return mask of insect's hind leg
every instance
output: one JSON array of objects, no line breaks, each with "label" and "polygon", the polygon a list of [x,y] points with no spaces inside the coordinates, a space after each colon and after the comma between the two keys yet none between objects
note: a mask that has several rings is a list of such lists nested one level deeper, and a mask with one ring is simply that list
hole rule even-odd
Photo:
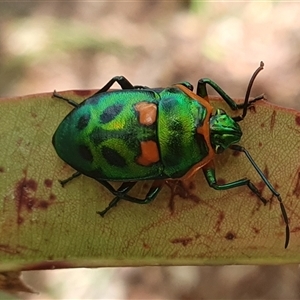
[{"label": "insect's hind leg", "polygon": [[111,192],[114,194],[118,194],[109,204],[105,209],[101,211],[97,211],[97,215],[98,214],[103,217],[104,217],[107,212],[112,208],[117,205],[117,204],[121,199],[122,201],[122,195],[124,195],[132,189],[137,182],[124,182],[116,191],[108,182],[102,181],[98,181]]},{"label": "insect's hind leg", "polygon": [[63,180],[59,180],[59,181],[63,188],[65,185],[66,184],[75,178],[81,175],[83,173],[77,172],[74,173],[69,177]]},{"label": "insect's hind leg", "polygon": [[[99,90],[94,94],[92,96],[103,93],[108,91],[114,83],[118,83],[122,89],[126,90],[127,89],[142,89],[147,88],[147,87],[136,85],[138,86],[134,86],[123,76],[115,76],[110,80]],[[58,93],[54,90],[52,97],[60,99],[75,107],[77,107],[80,105],[71,99],[64,97]]]},{"label": "insect's hind leg", "polygon": [[141,199],[127,195],[127,194],[133,187],[137,182],[125,182],[120,186],[118,190],[114,189],[108,181],[96,180],[100,183],[105,187],[115,196],[116,196],[110,203],[106,209],[102,211],[97,213],[103,216],[107,213],[106,212],[116,205],[121,199],[134,203],[139,204],[147,204],[154,200],[162,188],[162,185],[163,187],[165,181],[161,180],[155,180],[152,184],[149,190],[144,199]]},{"label": "insect's hind leg", "polygon": [[96,92],[93,96],[108,91],[114,83],[118,83],[123,90],[130,89],[142,89],[147,87],[141,86],[139,85],[135,86],[130,83],[128,79],[123,76],[115,76],[106,83],[100,90]]},{"label": "insect's hind leg", "polygon": [[52,96],[52,98],[57,98],[67,102],[69,104],[76,108],[77,106],[78,108],[79,104],[73,100],[65,97],[56,92],[56,90],[54,90]]}]

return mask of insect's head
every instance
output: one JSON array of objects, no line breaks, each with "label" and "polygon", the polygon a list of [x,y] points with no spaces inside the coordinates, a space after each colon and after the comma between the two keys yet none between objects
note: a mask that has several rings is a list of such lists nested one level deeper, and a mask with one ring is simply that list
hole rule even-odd
[{"label": "insect's head", "polygon": [[240,128],[239,124],[226,114],[226,112],[221,109],[217,109],[216,114],[211,116],[210,121],[210,137],[212,146],[214,150],[217,154],[221,153],[231,145],[236,143],[240,141],[242,134],[241,128]]}]

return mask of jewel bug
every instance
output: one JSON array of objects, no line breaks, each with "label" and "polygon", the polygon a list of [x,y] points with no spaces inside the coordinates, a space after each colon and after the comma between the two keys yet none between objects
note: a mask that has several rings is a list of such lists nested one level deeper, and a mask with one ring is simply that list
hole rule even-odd
[{"label": "jewel bug", "polygon": [[[115,196],[109,204],[103,211],[97,212],[102,217],[122,199],[133,203],[146,204],[155,199],[165,182],[171,180],[184,180],[189,178],[202,168],[209,186],[217,190],[225,190],[246,185],[265,205],[267,201],[250,179],[246,178],[223,184],[217,183],[213,160],[215,156],[228,148],[234,151],[243,152],[273,195],[278,199],[286,228],[285,249],[288,245],[290,234],[287,214],[280,195],[271,184],[245,148],[237,144],[241,139],[242,131],[238,123],[245,118],[249,107],[264,97],[262,96],[249,100],[250,92],[254,81],[259,72],[264,68],[262,62],[250,79],[243,104],[238,104],[229,96],[212,80],[205,78],[199,80],[196,93],[193,92],[193,86],[187,82],[183,82],[164,88],[151,88],[144,86],[134,86],[123,76],[115,76],[102,88],[79,104],[54,92],[53,97],[64,100],[75,108],[61,122],[53,136],[52,142],[59,157],[77,171],[72,176],[59,182],[63,185],[82,174],[95,179]],[[239,116],[231,117],[221,109],[214,109],[209,102],[207,90],[207,85],[211,86],[221,97],[233,111],[241,109],[243,113]],[[127,194],[137,182],[143,180],[154,180],[144,199],[139,199]],[[122,182],[117,190],[108,181],[117,181]],[[114,83],[119,83],[121,90],[109,90]]]}]

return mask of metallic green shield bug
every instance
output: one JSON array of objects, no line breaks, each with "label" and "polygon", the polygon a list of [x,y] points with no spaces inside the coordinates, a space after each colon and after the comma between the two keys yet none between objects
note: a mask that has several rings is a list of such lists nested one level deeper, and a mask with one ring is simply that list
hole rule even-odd
[{"label": "metallic green shield bug", "polygon": [[[202,169],[209,186],[217,190],[225,190],[241,186],[247,186],[265,205],[267,201],[251,181],[246,178],[223,184],[217,183],[213,161],[215,155],[221,153],[227,148],[244,153],[270,191],[279,201],[282,214],[286,227],[285,248],[289,242],[289,228],[287,214],[280,195],[271,184],[245,148],[237,144],[241,139],[242,131],[238,123],[246,117],[249,106],[262,99],[263,95],[249,100],[250,91],[256,76],[263,68],[263,62],[260,67],[255,71],[250,80],[244,102],[239,105],[230,97],[212,80],[205,78],[199,80],[196,93],[193,92],[193,87],[189,82],[184,82],[165,88],[150,88],[143,86],[133,86],[124,76],[117,76],[113,78],[100,90],[79,104],[54,92],[53,96],[65,101],[75,108],[67,115],[58,127],[53,137],[53,145],[59,157],[77,171],[68,179],[61,181],[63,186],[72,179],[82,174],[93,178],[105,187],[115,196],[106,209],[98,213],[103,216],[122,199],[128,201],[140,204],[146,204],[152,201],[158,194],[166,180],[188,179],[200,169]],[[231,117],[220,109],[214,109],[209,102],[206,85],[215,89],[233,111],[241,109],[243,113],[239,116]],[[154,180],[144,199],[139,199],[128,194],[135,184],[142,180]],[[118,181],[123,183],[116,190],[108,181]],[[121,90],[108,91],[115,82],[121,86]]]}]

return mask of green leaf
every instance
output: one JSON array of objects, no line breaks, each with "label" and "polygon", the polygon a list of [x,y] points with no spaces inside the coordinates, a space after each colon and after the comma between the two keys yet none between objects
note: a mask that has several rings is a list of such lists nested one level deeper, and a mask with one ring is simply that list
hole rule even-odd
[{"label": "green leaf", "polygon": [[[105,208],[112,199],[112,195],[93,179],[83,176],[78,177],[62,188],[58,181],[68,177],[75,172],[57,156],[51,141],[54,131],[72,107],[63,101],[51,98],[51,93],[0,100],[0,122],[1,126],[0,141],[1,152],[0,163],[0,262],[0,270],[24,270],[75,267],[162,265],[247,264],[271,264],[300,262],[300,240],[297,236],[300,229],[300,208],[298,202],[300,195],[300,169],[299,165],[300,113],[290,109],[281,108],[262,101],[256,104],[241,124],[244,134],[240,144],[248,149],[274,187],[280,192],[290,221],[291,237],[289,248],[284,250],[285,228],[277,198],[273,197],[244,155],[237,155],[230,150],[216,157],[216,171],[221,183],[248,177],[262,190],[269,203],[265,206],[245,187],[224,191],[215,191],[208,186],[200,170],[191,182],[177,185],[173,182],[169,182],[155,201],[147,205],[140,205],[122,201],[103,218],[95,213]],[[69,91],[62,94],[79,102],[94,91]],[[152,182],[142,182],[130,193],[137,197],[145,194]],[[214,99],[211,104],[227,109],[223,102]]]}]

